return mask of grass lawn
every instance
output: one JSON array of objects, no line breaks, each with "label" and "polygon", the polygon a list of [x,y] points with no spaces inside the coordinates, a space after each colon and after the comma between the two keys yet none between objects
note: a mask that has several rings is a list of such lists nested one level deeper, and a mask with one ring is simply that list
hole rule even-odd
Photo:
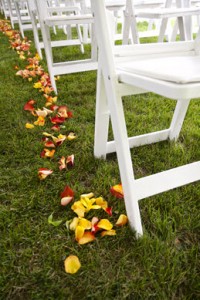
[{"label": "grass lawn", "polygon": [[[33,98],[41,109],[44,105],[44,96],[33,88],[33,83],[16,76],[15,65],[23,69],[26,63],[19,60],[19,55],[11,48],[7,37],[0,33],[0,200],[0,300],[53,299],[59,300],[84,299],[98,300],[173,299],[200,299],[200,277],[199,248],[200,220],[199,216],[200,200],[200,183],[192,184],[140,201],[144,232],[144,237],[137,240],[128,226],[118,228],[116,236],[99,237],[91,243],[80,245],[75,241],[74,233],[67,228],[65,222],[76,216],[71,209],[60,205],[60,195],[65,185],[69,185],[75,192],[75,200],[78,200],[81,194],[93,192],[95,197],[102,196],[113,209],[113,215],[108,219],[114,224],[120,214],[125,213],[124,201],[116,198],[110,194],[110,187],[120,182],[116,154],[109,155],[106,161],[94,158],[93,154],[95,111],[96,71],[62,76],[57,83],[58,91],[58,103],[67,105],[73,113],[73,118],[67,121],[65,131],[74,131],[78,139],[63,144],[58,150],[52,160],[41,158],[40,154],[43,149],[41,141],[43,131],[49,131],[49,124],[29,130],[25,128],[25,123],[35,120],[32,116],[23,110],[24,103]],[[177,143],[164,142],[131,150],[136,170],[136,178],[200,159],[200,106],[197,98],[191,102],[179,139]],[[131,96],[124,99],[128,131],[136,134],[165,128],[169,124],[174,108],[174,102],[152,94],[135,96],[135,102]],[[73,275],[65,273],[64,260],[70,254],[78,255],[82,265],[79,271]],[[57,165],[60,157],[75,154],[75,164],[72,169],[60,172]],[[80,56],[78,49],[71,51],[54,50],[55,59]],[[38,169],[45,167],[54,169],[53,174],[41,182],[37,175]],[[48,223],[48,217],[52,212],[55,220],[64,220],[60,226],[54,227]],[[106,219],[107,214],[103,211],[97,214]],[[26,36],[33,41],[32,32],[27,32]],[[89,212],[88,219],[93,216],[95,212]],[[35,54],[33,42],[30,51]],[[45,59],[40,63],[46,68]]]}]

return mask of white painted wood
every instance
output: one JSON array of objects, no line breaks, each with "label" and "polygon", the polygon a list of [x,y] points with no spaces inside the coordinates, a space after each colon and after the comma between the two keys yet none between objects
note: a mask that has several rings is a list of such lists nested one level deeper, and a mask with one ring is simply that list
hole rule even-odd
[{"label": "white painted wood", "polygon": [[[48,69],[52,85],[54,89],[55,93],[57,93],[57,88],[55,78],[56,75],[60,75],[78,72],[83,72],[97,69],[97,49],[94,32],[93,25],[94,20],[92,15],[87,13],[88,14],[82,13],[82,8],[75,6],[75,2],[73,2],[73,6],[55,7],[48,7],[46,0],[36,0],[37,13],[40,24],[41,32],[42,32],[43,44],[39,43],[39,47],[44,46]],[[79,44],[81,48],[81,52],[84,52],[83,42],[87,43],[91,43],[91,59],[86,59],[71,61],[67,61],[55,63],[53,59],[52,47],[68,46],[73,45],[77,45]],[[78,39],[69,39],[65,41],[52,42],[50,36],[50,27],[61,26],[66,29],[76,26],[78,34]],[[91,26],[91,34],[89,39],[86,36],[89,33],[85,31],[85,36],[84,40],[82,37],[81,27],[79,26]],[[69,12],[73,12],[71,13],[68,15]]]},{"label": "white painted wood", "polygon": [[[96,103],[95,134],[94,153],[96,157],[101,157],[106,158],[106,154],[116,151],[121,180],[123,188],[126,210],[131,228],[136,231],[137,236],[141,236],[143,232],[139,207],[138,202],[141,199],[146,198],[195,181],[200,180],[200,162],[185,165],[142,178],[136,179],[134,173],[134,165],[131,157],[130,148],[142,145],[146,145],[157,142],[169,139],[173,140],[178,138],[188,107],[191,98],[200,98],[200,62],[199,57],[200,53],[199,49],[200,33],[198,35],[196,41],[191,41],[168,43],[142,44],[136,45],[113,46],[111,34],[109,28],[108,15],[106,12],[104,0],[92,0],[92,9],[94,14],[96,33],[99,50],[99,58]],[[123,95],[143,93],[148,91],[153,92],[166,97],[176,100],[177,103],[171,123],[169,128],[159,131],[138,136],[128,137],[127,132],[122,99]],[[186,80],[187,68],[183,67],[181,76],[186,79],[183,81],[179,79],[180,74],[176,73],[172,80],[167,74],[171,65],[171,75],[176,72],[174,62],[174,58],[180,60],[182,66],[186,66],[189,57],[190,65],[191,77]],[[111,121],[114,137],[114,141],[108,141],[108,134],[109,118]],[[160,68],[155,68],[156,64],[156,60],[160,64]],[[161,64],[166,58],[167,58],[167,64]],[[192,82],[193,75],[196,81]],[[125,91],[128,85],[128,92]],[[137,63],[137,68],[133,67]],[[154,65],[151,63],[153,58]]]}]

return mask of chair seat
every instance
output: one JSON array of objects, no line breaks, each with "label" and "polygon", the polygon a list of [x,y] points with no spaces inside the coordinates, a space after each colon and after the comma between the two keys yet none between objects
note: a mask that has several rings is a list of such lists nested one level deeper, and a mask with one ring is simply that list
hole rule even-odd
[{"label": "chair seat", "polygon": [[155,58],[135,61],[131,61],[120,63],[116,66],[119,71],[123,71],[134,74],[141,75],[152,78],[167,81],[184,84],[189,83],[196,82],[200,82],[200,56],[176,56],[178,57],[172,56],[174,57],[169,57]]},{"label": "chair seat", "polygon": [[164,17],[167,18],[178,17],[187,16],[191,16],[191,14],[195,15],[196,14],[200,14],[200,9],[197,7],[194,7],[190,8],[175,8],[177,9],[171,8],[163,8],[153,9],[137,10],[136,15],[136,17],[150,18],[161,19]]}]

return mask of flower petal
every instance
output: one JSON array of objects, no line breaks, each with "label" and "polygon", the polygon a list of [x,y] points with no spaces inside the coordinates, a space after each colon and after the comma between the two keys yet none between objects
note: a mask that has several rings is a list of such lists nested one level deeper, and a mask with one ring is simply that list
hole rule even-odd
[{"label": "flower petal", "polygon": [[45,122],[45,118],[43,116],[39,116],[37,120],[37,121],[34,122],[34,125],[43,126],[44,126]]},{"label": "flower petal", "polygon": [[103,237],[109,235],[107,236],[112,236],[116,235],[116,231],[112,229],[113,230],[106,230],[101,232],[101,236]]},{"label": "flower petal", "polygon": [[84,218],[80,218],[79,221],[78,225],[82,227],[86,230],[90,230],[92,228],[92,224],[91,221],[88,220]]},{"label": "flower petal", "polygon": [[38,171],[38,176],[40,180],[43,180],[48,176],[53,173],[53,171],[49,169],[45,168],[40,168]]},{"label": "flower petal", "polygon": [[91,242],[96,239],[95,238],[95,237],[93,233],[91,232],[85,232],[83,236],[78,240],[78,243],[81,245]]},{"label": "flower petal", "polygon": [[116,223],[117,226],[123,226],[123,225],[127,224],[128,220],[127,216],[123,214],[121,214],[118,219]]},{"label": "flower petal", "polygon": [[110,191],[112,195],[118,198],[124,198],[123,190],[122,185],[123,184],[120,184],[116,185],[110,188]]},{"label": "flower petal", "polygon": [[66,169],[66,165],[65,158],[66,157],[62,156],[58,163],[60,164],[59,169],[61,170]]},{"label": "flower petal", "polygon": [[78,224],[79,220],[79,218],[78,217],[74,217],[71,223],[70,224],[70,230],[75,231],[76,228]]},{"label": "flower petal", "polygon": [[64,262],[65,270],[66,272],[70,274],[74,274],[80,269],[81,265],[81,264],[78,257],[74,255],[71,255],[67,257]]},{"label": "flower petal", "polygon": [[25,126],[27,129],[30,129],[34,128],[34,125],[30,123],[26,123]]},{"label": "flower petal", "polygon": [[78,242],[83,236],[85,231],[85,228],[83,227],[78,225],[75,230],[75,238]]},{"label": "flower petal", "polygon": [[77,136],[76,136],[74,132],[70,132],[67,136],[67,139],[70,141],[76,139]]},{"label": "flower petal", "polygon": [[101,219],[98,223],[97,225],[98,227],[99,228],[107,230],[111,230],[113,227],[113,226],[110,222],[109,220],[105,219]]},{"label": "flower petal", "polygon": [[64,206],[68,205],[73,199],[73,197],[67,196],[69,197],[65,197],[61,199],[61,205]]},{"label": "flower petal", "polygon": [[71,155],[66,158],[66,164],[68,168],[70,168],[74,166],[74,154]]},{"label": "flower petal", "polygon": [[73,198],[74,196],[74,191],[67,185],[66,185],[63,191],[60,195],[61,199],[62,198],[70,196]]},{"label": "flower petal", "polygon": [[50,119],[53,124],[62,124],[65,120],[65,118],[57,116],[53,117]]}]

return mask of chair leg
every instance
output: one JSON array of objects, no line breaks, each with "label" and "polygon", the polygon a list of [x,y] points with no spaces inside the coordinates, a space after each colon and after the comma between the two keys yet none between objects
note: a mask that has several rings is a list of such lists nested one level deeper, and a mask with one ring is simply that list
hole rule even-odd
[{"label": "chair leg", "polygon": [[30,11],[31,21],[32,19],[32,24],[34,39],[36,48],[39,55],[41,59],[43,58],[42,53],[41,47],[40,46],[39,35],[37,25],[37,21],[36,17],[32,11]]},{"label": "chair leg", "polygon": [[178,100],[177,103],[172,120],[170,127],[170,131],[169,138],[171,140],[177,140],[182,127],[185,116],[187,112],[188,107],[190,102],[190,99],[185,99],[183,100]]},{"label": "chair leg", "polygon": [[123,187],[124,197],[126,209],[127,214],[131,228],[136,232],[137,237],[143,235],[140,212],[138,202],[134,188],[134,175],[131,156],[129,145],[127,132],[125,118],[123,110],[122,97],[114,91],[118,90],[118,87],[114,86],[118,84],[113,78],[107,78],[104,82],[105,85],[106,97],[108,100],[108,106],[110,111],[112,127],[116,146],[117,157],[120,171],[121,181]]},{"label": "chair leg", "polygon": [[96,38],[93,24],[89,27],[92,29],[90,29],[91,45],[91,60],[96,62],[98,58],[97,42]]},{"label": "chair leg", "polygon": [[108,139],[109,119],[109,115],[108,106],[107,102],[103,77],[100,70],[98,70],[97,83],[96,107],[95,126],[95,132],[94,151],[94,155],[99,158],[101,157],[106,158],[106,146]]},{"label": "chair leg", "polygon": [[43,39],[45,51],[46,59],[48,67],[50,79],[51,79],[51,84],[56,94],[57,94],[57,90],[56,83],[54,76],[53,67],[53,56],[52,52],[51,43],[50,33],[49,26],[48,26],[44,24],[42,30],[43,28],[44,33],[43,35]]},{"label": "chair leg", "polygon": [[80,25],[77,25],[76,27],[77,29],[78,37],[80,41],[81,45],[80,46],[81,53],[84,54],[84,50],[83,41],[81,30]]}]

